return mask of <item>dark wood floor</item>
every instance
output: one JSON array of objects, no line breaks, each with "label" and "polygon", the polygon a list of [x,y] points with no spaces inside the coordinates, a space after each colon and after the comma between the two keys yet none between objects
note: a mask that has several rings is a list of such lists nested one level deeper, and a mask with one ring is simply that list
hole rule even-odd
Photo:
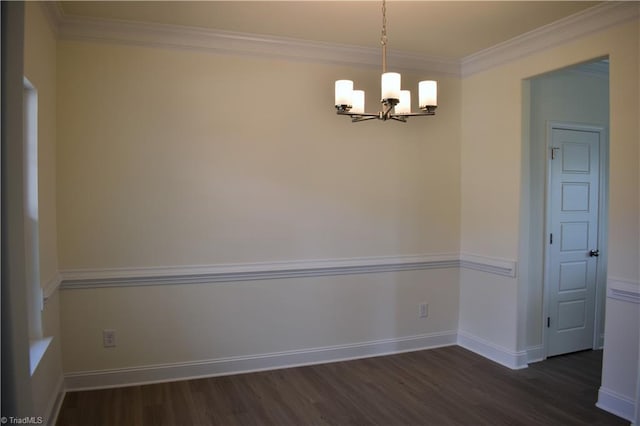
[{"label": "dark wood floor", "polygon": [[113,389],[67,393],[58,418],[58,425],[367,425],[586,425],[624,425],[628,423],[595,407],[600,379],[602,351],[590,351],[552,358],[523,370],[512,371],[457,346],[359,360],[222,377]]}]

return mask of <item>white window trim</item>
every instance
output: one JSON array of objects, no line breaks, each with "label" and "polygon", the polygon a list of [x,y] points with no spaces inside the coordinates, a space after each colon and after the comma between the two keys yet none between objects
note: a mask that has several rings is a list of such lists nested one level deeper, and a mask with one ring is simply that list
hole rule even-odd
[{"label": "white window trim", "polygon": [[24,161],[24,196],[25,256],[27,301],[30,347],[29,355],[30,375],[34,374],[52,341],[54,337],[43,337],[42,322],[42,311],[44,307],[43,293],[40,280],[39,243],[38,183],[38,97],[37,90],[25,76],[23,97],[24,103],[24,133],[23,137]]}]

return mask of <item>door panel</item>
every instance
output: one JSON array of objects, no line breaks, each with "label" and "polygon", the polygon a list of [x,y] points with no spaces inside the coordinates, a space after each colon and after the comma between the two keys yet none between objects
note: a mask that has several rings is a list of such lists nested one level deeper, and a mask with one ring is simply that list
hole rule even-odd
[{"label": "door panel", "polygon": [[560,291],[583,290],[585,287],[587,280],[587,261],[577,261],[575,262],[567,262],[560,264],[560,280],[559,285]]},{"label": "door panel", "polygon": [[589,183],[562,183],[562,212],[585,212],[589,210]]},{"label": "door panel", "polygon": [[557,328],[559,332],[578,329],[580,330],[586,327],[586,303],[584,299],[579,299],[577,300],[565,301],[559,302],[558,315],[558,326]]},{"label": "door panel", "polygon": [[561,254],[573,252],[579,250],[586,250],[588,247],[588,234],[589,222],[565,222],[567,223],[560,223],[561,245],[560,250]]},{"label": "door panel", "polygon": [[595,313],[595,300],[597,257],[590,256],[590,251],[598,248],[599,147],[601,134],[596,131],[558,127],[552,127],[550,133],[550,143],[553,153],[550,165],[549,201],[550,205],[549,267],[548,274],[549,298],[547,344],[547,356],[550,356],[592,348]]}]

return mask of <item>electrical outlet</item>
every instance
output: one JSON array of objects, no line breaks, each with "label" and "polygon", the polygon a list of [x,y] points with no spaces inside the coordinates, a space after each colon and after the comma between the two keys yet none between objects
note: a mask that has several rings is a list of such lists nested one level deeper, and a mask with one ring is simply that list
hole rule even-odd
[{"label": "electrical outlet", "polygon": [[106,348],[116,347],[116,331],[112,329],[104,329],[103,332],[103,347]]},{"label": "electrical outlet", "polygon": [[419,317],[422,318],[426,318],[428,315],[428,304],[426,303],[420,303],[419,306]]}]

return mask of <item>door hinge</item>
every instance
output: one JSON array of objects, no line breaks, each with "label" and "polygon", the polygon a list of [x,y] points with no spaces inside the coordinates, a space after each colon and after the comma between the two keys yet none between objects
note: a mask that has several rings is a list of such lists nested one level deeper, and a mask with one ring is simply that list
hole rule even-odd
[{"label": "door hinge", "polygon": [[554,234],[550,233],[549,244],[553,244],[553,235]]},{"label": "door hinge", "polygon": [[556,152],[561,148],[556,147],[552,147],[551,150],[551,159],[554,160],[556,156]]},{"label": "door hinge", "polygon": [[550,317],[547,317],[547,328],[551,327],[550,326]]}]

